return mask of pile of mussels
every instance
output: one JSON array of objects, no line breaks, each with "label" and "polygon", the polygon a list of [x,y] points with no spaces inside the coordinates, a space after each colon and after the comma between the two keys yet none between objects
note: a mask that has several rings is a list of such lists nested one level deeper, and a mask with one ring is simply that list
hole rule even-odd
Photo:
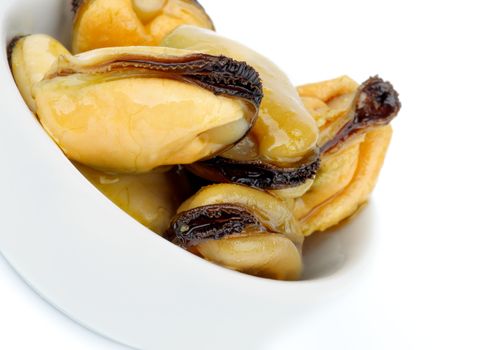
[{"label": "pile of mussels", "polygon": [[291,280],[300,278],[302,267],[301,249],[305,237],[336,225],[353,214],[366,201],[376,182],[391,136],[390,122],[400,110],[398,95],[390,83],[374,76],[359,85],[347,76],[294,88],[285,74],[264,56],[236,42],[216,34],[212,22],[201,6],[194,0],[73,0],[74,17],[72,53],[56,40],[41,34],[15,37],[8,47],[9,60],[16,83],[24,99],[46,131],[78,169],[103,193],[132,217],[170,241],[199,256],[228,268],[263,277]]}]

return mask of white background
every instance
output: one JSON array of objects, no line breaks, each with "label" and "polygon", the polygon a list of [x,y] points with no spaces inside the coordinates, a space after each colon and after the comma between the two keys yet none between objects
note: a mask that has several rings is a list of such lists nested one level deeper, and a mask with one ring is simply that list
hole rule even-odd
[{"label": "white background", "polygon": [[[391,81],[400,92],[403,108],[394,125],[394,139],[371,206],[388,231],[380,233],[372,253],[370,270],[351,294],[338,297],[321,311],[281,336],[269,347],[275,349],[333,348],[342,349],[500,349],[500,271],[499,178],[500,142],[498,138],[500,81],[499,14],[494,1],[424,1],[414,2],[392,1],[281,1],[255,0],[251,1],[205,0],[203,4],[220,33],[238,40],[270,57],[284,69],[296,84],[322,80],[348,73],[359,82],[374,73]],[[4,261],[0,258],[0,349],[124,349],[87,331],[57,312],[28,288]]]}]

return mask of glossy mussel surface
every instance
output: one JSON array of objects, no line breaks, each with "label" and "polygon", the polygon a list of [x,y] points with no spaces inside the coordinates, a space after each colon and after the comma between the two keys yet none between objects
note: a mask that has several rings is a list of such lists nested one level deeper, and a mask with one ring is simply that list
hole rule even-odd
[{"label": "glossy mussel surface", "polygon": [[[122,47],[98,49],[74,56],[66,52],[58,42],[45,36],[28,36],[17,41],[13,48],[11,62],[17,83],[24,96],[46,130],[70,159],[97,169],[119,173],[142,173],[170,165],[191,163],[211,157],[231,147],[247,134],[255,122],[262,97],[262,87],[259,76],[254,69],[245,63],[220,55],[216,56],[197,52],[160,47]],[[38,56],[48,63],[41,65]],[[36,78],[26,72],[36,72]]]},{"label": "glossy mussel surface", "polygon": [[73,53],[78,53],[104,47],[137,46],[158,46],[163,37],[182,24],[188,24],[210,29],[214,29],[213,23],[200,4],[195,0],[73,0],[72,4],[74,15],[72,49]]},{"label": "glossy mussel surface", "polygon": [[352,215],[367,201],[375,185],[391,139],[392,130],[389,124],[398,113],[401,107],[398,94],[390,83],[378,77],[372,77],[359,86],[355,81],[345,76],[336,79],[300,86],[298,90],[304,103],[315,119],[320,131],[321,164],[311,187],[291,204],[294,215],[299,221],[304,235],[309,235],[316,231],[322,231],[338,224]]},{"label": "glossy mussel surface", "polygon": [[222,54],[248,63],[258,71],[263,83],[264,95],[256,123],[249,134],[233,148],[215,158],[189,166],[196,174],[214,181],[238,183],[269,190],[276,190],[300,186],[315,176],[319,163],[319,153],[317,147],[318,129],[287,76],[273,63],[265,57],[241,44],[204,29],[188,25],[179,27],[164,38],[163,45],[170,47],[195,50],[212,54]]},{"label": "glossy mussel surface", "polygon": [[301,252],[303,239],[298,222],[284,202],[275,196],[260,190],[236,184],[217,184],[202,188],[180,206],[166,233],[167,239],[206,259],[229,268],[254,275],[278,279],[292,280],[298,278],[302,270]]},{"label": "glossy mussel surface", "polygon": [[391,123],[401,108],[398,94],[391,83],[375,75],[360,84],[345,76],[295,88],[282,70],[267,58],[246,46],[217,34],[210,18],[196,0],[74,0],[72,53],[52,37],[41,34],[18,36],[9,43],[7,52],[14,79],[24,100],[44,129],[79,171],[106,197],[144,226],[182,248],[215,264],[251,275],[282,280],[298,280],[303,272],[302,248],[305,237],[315,232],[332,228],[353,215],[368,199],[377,181],[392,135]]}]

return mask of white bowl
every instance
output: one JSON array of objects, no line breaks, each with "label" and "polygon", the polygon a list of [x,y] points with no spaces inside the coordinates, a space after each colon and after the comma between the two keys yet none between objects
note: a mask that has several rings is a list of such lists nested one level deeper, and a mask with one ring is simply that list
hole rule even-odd
[{"label": "white bowl", "polygon": [[[0,58],[0,79],[2,107],[2,127],[0,131],[0,157],[4,167],[0,175],[0,191],[2,198],[0,205],[0,250],[18,273],[44,298],[60,310],[81,324],[116,341],[141,349],[226,348],[236,344],[238,349],[254,349],[311,311],[320,307],[323,301],[350,286],[361,274],[361,268],[374,232],[374,206],[369,206],[353,220],[333,233],[318,234],[306,241],[304,280],[296,282],[281,282],[244,275],[209,263],[183,250],[154,234],[125,214],[98,191],[77,171],[47,135],[27,108],[14,83],[4,50]],[[0,37],[5,48],[11,38],[18,34],[47,33],[67,43],[72,25],[68,1],[52,0],[25,0],[0,4]]]}]

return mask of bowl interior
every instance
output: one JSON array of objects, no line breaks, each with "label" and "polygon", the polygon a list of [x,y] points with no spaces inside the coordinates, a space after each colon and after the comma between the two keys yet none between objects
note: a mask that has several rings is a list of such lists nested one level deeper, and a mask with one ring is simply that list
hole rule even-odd
[{"label": "bowl interior", "polygon": [[[373,205],[368,205],[354,219],[350,220],[333,231],[316,234],[306,239],[304,249],[304,258],[305,268],[303,280],[312,280],[331,276],[338,271],[356,263],[363,255],[371,239],[373,223]],[[71,39],[72,15],[70,1],[58,0],[35,1],[21,0],[10,7],[2,24],[5,33],[3,38],[5,47],[13,37],[24,34],[37,33],[43,33],[48,34],[58,39],[68,47]]]}]

